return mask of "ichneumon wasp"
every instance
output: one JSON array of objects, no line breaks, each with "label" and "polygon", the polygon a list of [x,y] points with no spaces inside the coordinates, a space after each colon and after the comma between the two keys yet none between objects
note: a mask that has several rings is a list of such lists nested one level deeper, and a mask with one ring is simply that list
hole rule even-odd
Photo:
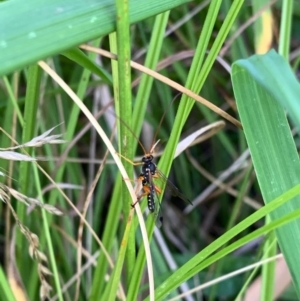
[{"label": "ichneumon wasp", "polygon": [[[176,186],[172,184],[164,174],[158,169],[156,165],[153,161],[154,157],[153,156],[154,149],[159,141],[157,141],[151,149],[149,153],[145,153],[144,157],[142,158],[142,162],[134,163],[134,165],[142,165],[141,172],[138,179],[142,182],[143,189],[143,193],[139,196],[137,202],[132,205],[134,207],[136,203],[140,201],[142,197],[147,196],[148,204],[148,208],[150,212],[156,212],[155,197],[162,192],[160,187],[153,182],[158,181],[161,185],[165,185],[167,190],[174,196],[178,197],[187,202],[192,204],[179,190]],[[157,199],[158,205],[159,207],[159,202]]]},{"label": "ichneumon wasp", "polygon": [[[159,170],[154,162],[153,163],[154,158],[153,154],[155,148],[159,142],[159,140],[154,144],[152,141],[152,146],[149,152],[147,152],[139,139],[135,135],[131,129],[120,119],[122,123],[126,126],[137,140],[144,152],[141,162],[133,162],[127,158],[126,158],[121,155],[125,160],[129,162],[135,166],[142,165],[140,174],[137,180],[141,182],[142,186],[142,193],[139,195],[137,195],[137,201],[131,206],[134,207],[143,197],[147,196],[147,203],[149,211],[156,214],[158,218],[159,223],[162,224],[162,217],[160,214],[160,204],[158,196],[162,191],[160,187],[164,186],[170,194],[183,200],[191,204],[193,203],[185,197],[174,184],[172,184],[164,174]],[[154,136],[154,140],[155,139],[164,117],[167,111],[165,111],[161,119],[158,127]]]}]

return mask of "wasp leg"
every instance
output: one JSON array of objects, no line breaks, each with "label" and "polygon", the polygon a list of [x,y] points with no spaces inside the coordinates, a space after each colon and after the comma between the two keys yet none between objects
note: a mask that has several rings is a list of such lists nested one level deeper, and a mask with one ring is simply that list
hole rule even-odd
[{"label": "wasp leg", "polygon": [[137,203],[145,196],[147,196],[150,192],[150,188],[148,186],[144,186],[143,189],[144,191],[141,195],[137,196],[137,201],[133,204],[131,204],[131,207],[134,208]]},{"label": "wasp leg", "polygon": [[[139,182],[140,186],[137,186],[137,189],[135,189],[136,194],[137,198],[137,201],[135,203],[131,204],[131,207],[134,208],[137,203],[145,196],[149,193],[147,187],[143,185],[144,177],[145,176],[141,175],[134,181]],[[142,189],[143,193],[139,195],[139,193],[141,190]]]},{"label": "wasp leg", "polygon": [[161,194],[162,191],[158,186],[154,185],[155,191],[159,194]]}]

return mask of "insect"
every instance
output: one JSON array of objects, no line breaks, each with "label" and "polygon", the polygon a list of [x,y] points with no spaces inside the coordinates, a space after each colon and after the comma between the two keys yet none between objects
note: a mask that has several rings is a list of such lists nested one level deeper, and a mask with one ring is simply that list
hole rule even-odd
[{"label": "insect", "polygon": [[133,207],[145,196],[147,196],[147,203],[149,211],[153,213],[156,212],[157,216],[159,216],[158,220],[162,223],[162,217],[160,213],[160,205],[158,200],[157,203],[157,207],[155,203],[155,199],[156,195],[161,193],[161,189],[153,183],[153,178],[157,178],[157,168],[153,161],[153,156],[152,154],[154,149],[158,142],[150,150],[149,154],[145,154],[143,158],[142,157],[142,162],[137,163],[137,165],[142,165],[141,172],[138,178],[138,181],[141,181],[142,185],[143,193],[137,197],[137,201],[131,206]]},{"label": "insect", "polygon": [[143,192],[137,197],[137,201],[131,206],[133,207],[145,196],[147,196],[148,208],[151,213],[156,213],[157,217],[158,217],[157,222],[159,226],[162,222],[162,217],[160,213],[160,204],[158,198],[158,194],[161,194],[162,190],[155,182],[159,182],[161,187],[165,185],[167,190],[174,196],[178,197],[187,202],[192,204],[179,190],[175,185],[171,183],[165,175],[159,170],[154,162],[153,163],[154,158],[153,153],[155,148],[159,142],[159,139],[152,147],[148,154],[142,145],[141,146],[144,151],[144,155],[141,162],[134,163],[129,160],[132,164],[137,165],[142,165],[141,172],[138,178],[138,181],[141,181],[142,185]]},{"label": "insect", "polygon": [[[144,155],[141,162],[133,162],[127,158],[121,155],[125,160],[129,162],[135,166],[142,165],[140,174],[138,178],[142,185],[142,193],[137,196],[137,201],[131,206],[134,207],[143,197],[147,196],[147,202],[148,208],[151,213],[155,213],[158,217],[157,221],[162,222],[162,217],[160,213],[160,203],[158,199],[158,194],[162,193],[161,187],[165,186],[167,190],[172,195],[180,198],[188,203],[192,204],[192,202],[185,197],[179,190],[176,186],[172,184],[164,174],[159,170],[154,162],[153,163],[154,158],[153,154],[155,148],[159,142],[159,139],[155,144],[153,143],[149,152],[146,152],[146,150],[139,139],[135,135],[125,122],[119,119],[130,131],[137,140],[144,152]],[[153,142],[155,141],[158,131],[161,126],[163,120],[166,113],[165,111],[161,119],[158,127],[155,133]],[[171,105],[175,99],[169,104]],[[158,185],[155,184],[156,181]]]}]

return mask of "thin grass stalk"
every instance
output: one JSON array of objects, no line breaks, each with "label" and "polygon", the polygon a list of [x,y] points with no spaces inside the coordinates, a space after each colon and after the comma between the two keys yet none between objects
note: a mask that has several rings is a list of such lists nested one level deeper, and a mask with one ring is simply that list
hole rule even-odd
[{"label": "thin grass stalk", "polygon": [[[3,203],[2,202],[0,209],[0,213],[5,207],[5,269],[7,272],[9,279],[9,272],[13,270],[12,266],[16,264],[16,259],[14,258],[16,254],[12,254],[12,249],[11,247],[15,240],[15,235],[12,218],[12,213],[9,206]],[[15,140],[16,139],[17,129],[17,113],[12,102],[9,101],[7,104],[7,108],[5,112],[5,119],[3,128],[4,132],[7,130]],[[4,170],[7,170],[7,165],[9,170],[8,175],[10,176],[7,180],[8,187],[12,187],[13,183],[12,179],[15,162],[11,161],[3,160],[0,165]],[[19,88],[20,74],[19,72],[15,72],[12,77],[12,84],[14,96],[17,97],[19,94]],[[2,135],[2,139],[3,145],[7,145],[14,146],[14,141],[10,140],[10,138],[5,135]],[[10,284],[12,282],[10,279]]]},{"label": "thin grass stalk", "polygon": [[[239,31],[241,27],[241,23],[244,23],[244,19],[242,22],[240,18],[237,18],[235,22],[232,25],[229,36],[231,36],[230,37],[223,46],[221,51],[219,53],[223,58],[226,53],[230,57],[231,61],[237,60],[238,59],[242,57],[247,57],[249,53],[249,52],[246,46],[242,35],[241,34],[237,35],[238,29]],[[227,12],[230,8],[232,4],[232,0],[227,0],[221,5],[223,5],[223,9]],[[227,45],[227,41],[230,41],[230,45]],[[243,8],[241,8],[241,12],[240,17],[242,14]]]},{"label": "thin grass stalk", "polygon": [[16,97],[13,92],[13,88],[10,83],[7,77],[5,76],[4,75],[3,80],[7,90],[7,92],[12,103],[17,114],[19,122],[20,122],[21,126],[24,126],[24,119],[23,117],[17,101]]},{"label": "thin grass stalk", "polygon": [[[62,289],[62,285],[60,283],[56,257],[54,250],[54,246],[52,241],[52,237],[50,234],[50,226],[48,222],[48,219],[47,214],[44,209],[40,212],[42,213],[43,228],[44,234],[46,238],[47,244],[47,249],[49,253],[50,261],[53,273],[54,280],[56,289],[56,293],[58,294],[58,300],[63,301],[63,297],[61,287]],[[44,203],[43,199],[43,195],[41,189],[40,177],[39,176],[37,166],[34,164],[33,166],[34,176],[40,202]]]},{"label": "thin grass stalk", "polygon": [[[22,135],[22,143],[29,141],[33,138],[37,130],[36,119],[39,100],[40,85],[41,77],[42,72],[38,65],[34,65],[29,68],[28,73],[26,95],[25,99],[24,122],[22,117],[23,130]],[[24,194],[24,195],[28,195],[32,186],[30,172],[31,174],[31,163],[24,161],[20,163],[20,170],[19,177],[18,181],[20,186],[20,192]],[[28,216],[26,219],[26,214],[24,205],[18,202],[17,207],[17,215],[20,221],[26,224],[28,221]],[[27,273],[28,269],[24,260],[21,260],[22,255],[19,260],[17,259],[21,273]],[[22,245],[26,244],[25,239],[19,232],[16,236],[16,240],[18,244]],[[33,150],[27,149],[28,153],[32,153]],[[23,271],[23,265],[25,269]],[[32,283],[36,283],[34,280]]]},{"label": "thin grass stalk", "polygon": [[278,52],[284,57],[288,60],[289,58],[290,50],[291,30],[292,25],[293,9],[294,1],[284,0],[283,0],[282,5],[281,23],[280,24],[279,47]]},{"label": "thin grass stalk", "polygon": [[194,85],[195,91],[200,91],[213,65],[219,52],[227,37],[240,11],[245,0],[234,0],[226,16],[210,50],[204,63],[202,67],[198,77],[196,77],[195,86]]},{"label": "thin grass stalk", "polygon": [[[131,84],[130,49],[129,20],[128,11],[129,13],[129,3],[116,0],[116,19],[117,29],[116,36],[117,54],[119,58],[117,65],[118,68],[112,69],[117,72],[113,74],[113,78],[118,78],[114,85],[115,97],[115,104],[117,113],[120,117],[131,125],[132,108],[131,95]],[[114,271],[110,282],[111,284],[108,300],[113,300],[116,296],[118,284],[121,279],[121,272],[124,264],[125,268],[125,271],[127,282],[131,276],[135,258],[135,246],[134,233],[130,229],[131,223],[128,224],[124,224],[122,231],[126,230],[125,235],[128,234],[125,244],[120,244],[120,250]],[[132,139],[131,134],[127,128],[123,126],[118,121],[118,133],[119,151],[124,157],[132,159]],[[126,188],[125,185],[122,185],[122,199],[125,222],[129,216],[132,201]],[[133,175],[133,166],[128,162],[122,158],[125,169],[126,169],[130,180]]]},{"label": "thin grass stalk", "polygon": [[[275,262],[271,262],[267,264],[262,267],[262,277],[261,292],[261,296],[260,300],[265,301],[273,301],[274,299],[275,280],[276,266],[276,260]],[[271,257],[276,255],[277,251],[277,247],[276,240],[276,236],[274,231],[269,234],[266,242],[264,246],[264,257],[267,258]],[[270,223],[271,221],[270,217],[266,215],[266,224]]]},{"label": "thin grass stalk", "polygon": [[[3,116],[3,122],[2,127],[5,132],[13,133],[12,132],[12,120],[15,120],[14,116],[16,115],[13,102],[9,101],[7,101],[6,107]],[[4,146],[7,145],[11,145],[12,141],[5,135],[1,135],[0,140],[0,145]],[[17,72],[13,75],[13,86],[17,85],[17,82],[19,82],[20,74],[21,73]],[[1,159],[0,158],[0,163],[2,168],[7,171],[8,162],[7,160]],[[15,95],[18,95],[18,90],[14,90]],[[1,207],[4,204],[0,204],[0,209]],[[8,96],[5,97],[9,100]]]},{"label": "thin grass stalk", "polygon": [[[0,208],[0,212],[4,212],[5,216],[5,239],[4,243],[5,249],[4,248],[5,254],[5,258],[4,260],[5,264],[4,266],[6,271],[10,270],[9,269],[9,265],[10,265],[12,261],[10,251],[11,234],[12,228],[11,216],[11,212],[7,206],[5,207],[3,203],[2,206]],[[13,162],[10,162],[9,166],[10,172],[9,174],[12,174]],[[8,184],[9,187],[12,187],[12,182],[9,178],[7,185]]]},{"label": "thin grass stalk", "polygon": [[[248,277],[244,284],[239,293],[236,297],[234,301],[239,301],[243,300],[241,296],[245,297],[247,293],[247,289],[251,284],[251,282],[253,282],[255,275],[259,273],[260,272],[259,270],[260,266],[257,266],[251,273]],[[274,245],[276,248],[277,242],[273,238],[272,243],[269,244],[269,249],[265,248],[267,251],[264,255],[260,261],[267,260],[268,260],[271,258],[268,256],[268,250],[274,248]],[[278,254],[274,256],[280,258],[279,256],[282,256],[282,254]],[[268,262],[264,263],[267,264],[268,264]],[[274,257],[270,257],[273,258],[275,258]],[[263,266],[264,268],[264,265]]]},{"label": "thin grass stalk", "polygon": [[[144,64],[144,66],[150,69],[155,70],[160,56],[163,43],[164,39],[164,36],[170,12],[168,11],[156,16],[154,23],[150,42],[148,46],[147,52]],[[143,73],[141,77],[140,83],[138,88],[133,114],[133,129],[136,136],[139,137],[144,119],[148,102],[153,84],[154,79],[150,76]],[[137,141],[134,141],[134,149],[136,149]]]},{"label": "thin grass stalk", "polygon": [[[129,12],[130,12],[129,3],[121,0],[116,0],[116,22],[117,30],[116,34],[117,42],[117,50],[118,60],[117,64],[118,68],[118,73],[114,75],[118,77],[118,95],[115,94],[115,104],[117,113],[128,125],[131,129],[132,123],[132,104],[131,81],[131,65],[130,67],[131,54]],[[121,248],[124,247],[126,251],[125,256],[125,279],[127,280],[126,287],[129,287],[129,279],[131,279],[136,257],[134,229],[132,228],[128,230],[130,234],[126,241],[127,245],[121,244]],[[133,138],[129,128],[118,122],[118,134],[119,152],[126,158],[132,160],[133,158]],[[132,201],[126,187],[122,184],[122,192],[123,210],[126,221],[129,216],[132,209],[131,205]],[[130,179],[133,179],[133,165],[123,158],[122,161]],[[124,224],[123,230],[132,224]]]}]

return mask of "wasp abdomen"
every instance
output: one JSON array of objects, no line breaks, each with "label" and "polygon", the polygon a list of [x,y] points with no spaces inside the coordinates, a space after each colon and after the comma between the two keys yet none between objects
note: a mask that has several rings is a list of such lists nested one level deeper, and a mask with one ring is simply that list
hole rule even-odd
[{"label": "wasp abdomen", "polygon": [[154,193],[155,193],[153,187],[152,188],[151,186],[150,191],[147,196],[148,204],[148,208],[150,212],[155,212],[155,208]]}]

